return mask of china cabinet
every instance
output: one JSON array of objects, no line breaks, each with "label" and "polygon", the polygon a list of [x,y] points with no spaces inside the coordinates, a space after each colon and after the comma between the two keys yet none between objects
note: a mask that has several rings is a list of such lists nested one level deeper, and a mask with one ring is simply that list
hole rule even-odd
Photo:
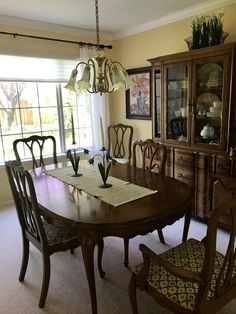
[{"label": "china cabinet", "polygon": [[211,175],[220,173],[233,178],[236,173],[234,158],[234,148],[236,144],[236,120],[235,116],[236,102],[236,60],[235,54],[236,43],[230,43],[199,49],[148,59],[152,66],[152,89],[153,93],[152,102],[153,115],[152,119],[153,131],[153,138],[165,144],[168,149],[168,154],[166,170],[166,174],[185,182],[195,190],[195,216],[207,218],[212,207],[212,198]]}]

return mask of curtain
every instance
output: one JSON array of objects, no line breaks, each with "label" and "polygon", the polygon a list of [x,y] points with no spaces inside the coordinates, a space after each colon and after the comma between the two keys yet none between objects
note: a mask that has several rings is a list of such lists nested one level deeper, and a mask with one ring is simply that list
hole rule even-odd
[{"label": "curtain", "polygon": [[[108,94],[102,94],[102,96],[99,94],[91,94],[86,92],[86,96],[82,94],[78,97],[88,97],[90,105],[91,113],[92,136],[92,147],[96,150],[101,149],[102,145],[101,135],[100,116],[102,120],[105,142],[105,147],[107,147],[107,127],[109,124],[109,115],[108,98]],[[92,57],[96,54],[96,49],[88,47],[80,48],[80,61],[88,62],[86,61]],[[78,77],[82,77],[82,73],[78,73]]]}]

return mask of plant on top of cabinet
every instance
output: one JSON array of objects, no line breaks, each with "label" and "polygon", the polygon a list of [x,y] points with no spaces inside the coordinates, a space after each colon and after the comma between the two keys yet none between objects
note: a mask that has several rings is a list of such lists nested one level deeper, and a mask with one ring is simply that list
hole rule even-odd
[{"label": "plant on top of cabinet", "polygon": [[216,14],[202,16],[198,17],[195,17],[191,24],[192,30],[192,37],[189,37],[185,39],[187,43],[190,50],[195,49],[222,44],[227,36],[230,34],[228,33],[223,31],[223,20],[222,20],[224,13],[220,12],[217,16]]}]

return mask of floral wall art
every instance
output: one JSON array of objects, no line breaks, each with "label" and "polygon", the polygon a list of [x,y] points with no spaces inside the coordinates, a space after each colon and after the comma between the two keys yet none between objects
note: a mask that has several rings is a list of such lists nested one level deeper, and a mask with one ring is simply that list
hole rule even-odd
[{"label": "floral wall art", "polygon": [[127,70],[131,80],[131,88],[126,91],[126,118],[131,119],[151,119],[151,83],[150,85],[151,79],[151,67],[146,67],[144,68],[139,68]]}]

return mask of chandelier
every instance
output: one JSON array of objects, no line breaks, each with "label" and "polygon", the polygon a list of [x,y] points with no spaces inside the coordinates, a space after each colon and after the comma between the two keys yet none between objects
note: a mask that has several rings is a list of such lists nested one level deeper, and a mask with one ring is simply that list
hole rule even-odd
[{"label": "chandelier", "polygon": [[[131,85],[131,81],[128,74],[121,64],[120,62],[108,59],[104,56],[100,55],[101,49],[100,45],[99,28],[98,5],[98,0],[95,0],[96,31],[96,46],[97,48],[96,55],[88,60],[87,62],[79,62],[75,68],[72,72],[69,80],[65,87],[65,88],[76,92],[80,92],[87,91],[90,93],[100,93],[101,96],[104,93],[110,93],[117,90],[121,87],[128,89]],[[81,78],[76,82],[78,71],[79,66],[83,66],[83,73]]]}]

